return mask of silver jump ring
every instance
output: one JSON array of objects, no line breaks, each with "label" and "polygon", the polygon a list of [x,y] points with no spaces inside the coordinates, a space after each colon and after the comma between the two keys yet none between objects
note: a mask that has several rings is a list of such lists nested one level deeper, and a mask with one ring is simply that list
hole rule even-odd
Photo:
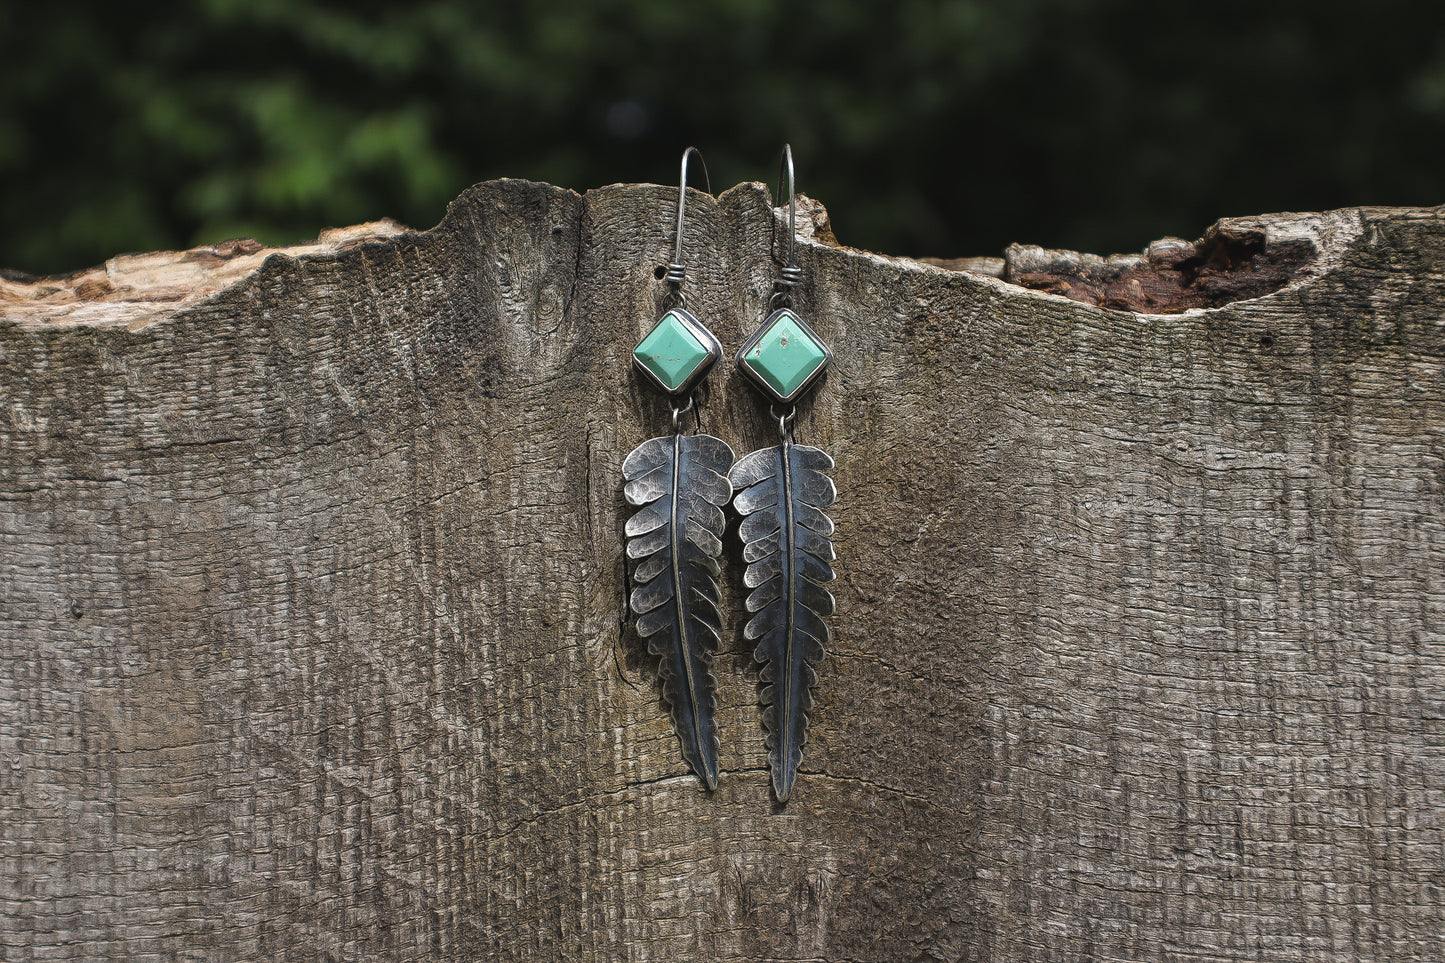
[{"label": "silver jump ring", "polygon": [[687,398],[686,404],[681,407],[673,406],[671,410],[672,414],[672,428],[674,435],[681,432],[681,417],[694,407],[694,399],[691,394]]},{"label": "silver jump ring", "polygon": [[771,412],[778,422],[779,437],[783,439],[788,439],[790,428],[791,423],[795,420],[796,410],[794,406],[788,406],[780,412],[777,406],[775,405],[770,407]]}]

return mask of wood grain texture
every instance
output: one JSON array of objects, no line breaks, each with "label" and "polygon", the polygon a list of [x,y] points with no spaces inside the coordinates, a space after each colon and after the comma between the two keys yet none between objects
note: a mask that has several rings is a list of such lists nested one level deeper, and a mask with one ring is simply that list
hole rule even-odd
[{"label": "wood grain texture", "polygon": [[[667,432],[668,406],[630,373],[629,351],[662,307],[674,190],[626,185],[579,194],[507,180],[470,189],[436,229],[267,259],[261,268],[135,317],[115,307],[51,317],[12,279],[0,310],[0,960],[1252,960],[1427,960],[1445,922],[1445,230],[1441,210],[1362,210],[1229,221],[1226,230],[1290,252],[1287,286],[1248,300],[1154,316],[1106,309],[1005,281],[837,247],[811,204],[797,309],[837,351],[836,367],[800,414],[796,437],[835,456],[838,615],[819,677],[803,769],[786,809],[771,803],[736,537],[724,557],[725,634],[718,660],[719,790],[705,794],[680,758],[651,657],[627,624],[621,459],[643,439]],[[763,315],[775,218],[760,184],[688,204],[689,307],[733,350]],[[715,373],[699,424],[743,453],[774,443],[764,407],[738,377]]]}]

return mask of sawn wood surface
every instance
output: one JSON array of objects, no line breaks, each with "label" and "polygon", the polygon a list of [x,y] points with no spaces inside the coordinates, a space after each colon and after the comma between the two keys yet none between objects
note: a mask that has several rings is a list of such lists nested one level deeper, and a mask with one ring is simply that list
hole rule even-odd
[{"label": "sawn wood surface", "polygon": [[[721,777],[712,795],[686,770],[648,654],[627,616],[621,460],[642,440],[668,432],[668,405],[630,371],[630,351],[664,305],[676,188],[620,185],[586,193],[502,180],[468,190],[431,232],[371,224],[278,254],[247,244],[119,259],[69,279],[0,277],[0,959],[29,960],[1384,961],[1440,959],[1445,925],[1445,226],[1441,209],[1367,209],[1222,221],[1201,243],[1161,242],[1126,263],[1020,247],[973,272],[839,247],[818,204],[805,204],[797,310],[836,350],[836,367],[800,411],[795,438],[836,458],[837,603],[800,776],[786,808],[771,798],[735,529],[724,555],[724,636],[717,664]],[[761,184],[688,203],[688,305],[732,352],[762,318],[784,237]],[[766,406],[725,363],[711,375],[694,424],[744,453],[776,442]]]}]

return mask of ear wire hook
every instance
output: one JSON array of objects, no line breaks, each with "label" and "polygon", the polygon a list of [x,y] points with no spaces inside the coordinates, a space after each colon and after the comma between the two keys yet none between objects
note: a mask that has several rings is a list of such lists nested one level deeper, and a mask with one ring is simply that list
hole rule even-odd
[{"label": "ear wire hook", "polygon": [[788,240],[786,261],[775,284],[780,289],[771,300],[772,307],[791,307],[791,290],[801,281],[802,269],[795,263],[796,209],[795,177],[793,160],[790,145],[785,144],[780,164],[780,173],[778,189],[773,195],[774,207],[780,206],[782,185],[785,178],[788,191]]},{"label": "ear wire hook", "polygon": [[694,146],[690,146],[683,152],[680,168],[680,179],[677,209],[676,238],[673,262],[669,264],[665,278],[673,287],[680,303],[684,303],[685,299],[680,289],[685,279],[685,269],[682,261],[683,239],[683,231],[688,175],[688,163],[690,155],[696,155],[698,162],[702,165],[707,194],[711,195],[710,180],[704,160],[699,150]]}]

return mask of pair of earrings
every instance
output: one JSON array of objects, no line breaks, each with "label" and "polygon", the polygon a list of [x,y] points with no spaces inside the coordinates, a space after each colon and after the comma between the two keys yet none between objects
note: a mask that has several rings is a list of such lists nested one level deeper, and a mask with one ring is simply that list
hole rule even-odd
[{"label": "pair of earrings", "polygon": [[723,626],[718,582],[727,504],[731,503],[739,516],[750,617],[742,634],[757,645],[753,656],[762,665],[764,720],[773,789],[780,803],[788,799],[801,761],[816,666],[830,637],[825,617],[834,613],[834,598],[823,585],[833,579],[833,524],[824,511],[836,498],[831,457],[818,448],[796,444],[791,437],[795,402],[815,385],[833,359],[832,352],[793,309],[791,292],[803,275],[794,258],[796,207],[791,149],[785,145],[780,176],[787,181],[789,197],[788,255],[762,323],[736,354],[737,369],[770,401],[780,443],[735,460],[732,448],[717,436],[683,433],[683,415],[693,407],[693,392],[722,353],[721,343],[685,306],[682,248],[688,158],[698,151],[690,146],[682,156],[674,259],[667,269],[672,305],[633,351],[634,366],[650,384],[670,397],[673,433],[644,442],[624,460],[625,498],[638,509],[626,525],[627,555],[633,560],[631,604],[639,633],[661,659],[663,686],[686,761],[709,790],[716,787],[718,739],[713,715],[715,684],[712,668]]}]

